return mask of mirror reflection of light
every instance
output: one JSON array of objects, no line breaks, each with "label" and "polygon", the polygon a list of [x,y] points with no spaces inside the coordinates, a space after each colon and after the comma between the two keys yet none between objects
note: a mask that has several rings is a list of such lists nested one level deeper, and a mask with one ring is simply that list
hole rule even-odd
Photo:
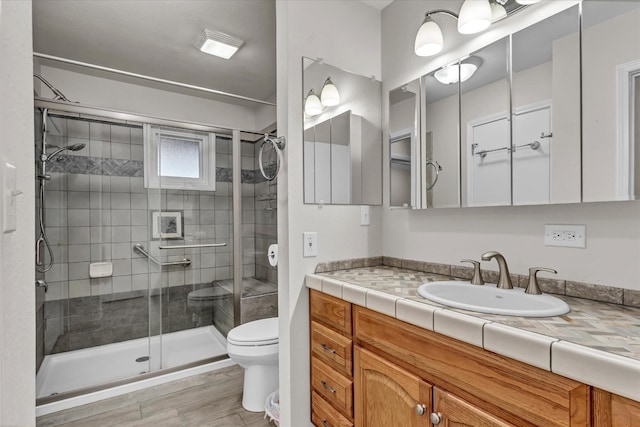
[{"label": "mirror reflection of light", "polygon": [[534,4],[539,2],[541,0],[516,0],[516,3],[523,5],[529,5]]},{"label": "mirror reflection of light", "polygon": [[329,107],[338,105],[340,102],[340,97],[339,92],[337,88],[332,81],[330,77],[325,80],[325,82],[321,92],[321,97],[320,95],[322,105]]},{"label": "mirror reflection of light", "polygon": [[470,57],[461,61],[461,64],[456,63],[445,66],[435,72],[434,76],[441,84],[454,84],[459,82],[464,82],[470,79],[478,69],[482,62],[480,58],[476,57]]},{"label": "mirror reflection of light", "polygon": [[321,114],[323,110],[322,104],[319,98],[315,93],[313,89],[311,89],[308,94],[305,103],[304,110],[307,115],[311,117]]}]

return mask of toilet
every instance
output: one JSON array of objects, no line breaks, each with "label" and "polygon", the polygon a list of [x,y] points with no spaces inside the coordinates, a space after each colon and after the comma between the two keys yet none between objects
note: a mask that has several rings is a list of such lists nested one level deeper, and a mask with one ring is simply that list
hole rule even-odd
[{"label": "toilet", "polygon": [[264,411],[265,400],[270,393],[278,389],[278,354],[279,350],[278,339],[278,318],[268,318],[246,323],[232,329],[227,335],[227,352],[230,358],[245,370],[242,404],[247,411],[258,412]]}]

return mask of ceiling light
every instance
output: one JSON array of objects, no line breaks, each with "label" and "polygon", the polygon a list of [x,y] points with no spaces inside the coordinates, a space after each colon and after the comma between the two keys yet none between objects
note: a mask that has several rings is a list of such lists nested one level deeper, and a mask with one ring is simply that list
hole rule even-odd
[{"label": "ceiling light", "polygon": [[305,101],[304,106],[304,110],[308,117],[315,116],[323,112],[323,107],[319,98],[315,93],[313,89],[311,89],[308,94]]},{"label": "ceiling light", "polygon": [[244,43],[243,41],[227,34],[205,28],[202,32],[196,44],[196,47],[205,53],[227,59],[231,58]]},{"label": "ceiling light", "polygon": [[483,31],[491,25],[492,13],[491,7],[488,0],[465,0],[461,8],[458,21],[458,32],[462,34],[474,34]]},{"label": "ceiling light", "polygon": [[464,82],[470,79],[474,74],[482,63],[482,59],[478,57],[472,56],[460,61],[443,67],[434,73],[434,77],[442,84],[454,84],[459,82]]},{"label": "ceiling light", "polygon": [[521,5],[530,5],[532,4],[537,3],[541,0],[516,0],[516,4],[517,3]]},{"label": "ceiling light", "polygon": [[505,10],[504,6],[496,2],[492,2],[491,5],[492,14],[492,18],[491,19],[492,23],[506,17],[507,15],[506,8]]},{"label": "ceiling light", "polygon": [[329,107],[338,105],[340,102],[340,97],[339,92],[337,88],[333,83],[330,77],[326,79],[326,80],[322,89],[320,98],[323,106]]}]

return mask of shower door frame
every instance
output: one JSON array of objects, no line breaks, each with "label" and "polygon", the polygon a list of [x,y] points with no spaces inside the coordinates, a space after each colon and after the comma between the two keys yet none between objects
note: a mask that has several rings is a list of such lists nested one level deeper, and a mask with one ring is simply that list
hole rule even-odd
[{"label": "shower door frame", "polygon": [[[260,136],[260,132],[220,127],[207,124],[170,119],[114,110],[110,109],[35,97],[34,102],[34,108],[44,108],[67,115],[71,119],[80,117],[84,115],[102,118],[115,124],[147,123],[153,125],[171,127],[204,132],[209,132],[232,137],[232,189],[233,201],[232,205],[233,227],[233,302],[233,321],[235,326],[240,325],[241,315],[240,308],[242,291],[243,267],[242,228],[241,146],[240,133],[252,133]],[[201,364],[215,361],[220,358],[213,358],[176,368],[162,369],[111,383],[71,391],[56,396],[67,398],[76,396],[114,386],[130,383]],[[53,396],[38,399],[38,404],[44,404],[59,400]]]}]

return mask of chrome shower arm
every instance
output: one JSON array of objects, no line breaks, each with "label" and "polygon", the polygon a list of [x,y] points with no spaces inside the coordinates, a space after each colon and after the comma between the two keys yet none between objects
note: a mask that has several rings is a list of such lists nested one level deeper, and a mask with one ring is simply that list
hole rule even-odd
[{"label": "chrome shower arm", "polygon": [[55,96],[54,100],[59,100],[67,102],[71,102],[61,91],[56,88],[40,75],[34,73],[33,76],[39,80],[44,84],[52,91]]}]

